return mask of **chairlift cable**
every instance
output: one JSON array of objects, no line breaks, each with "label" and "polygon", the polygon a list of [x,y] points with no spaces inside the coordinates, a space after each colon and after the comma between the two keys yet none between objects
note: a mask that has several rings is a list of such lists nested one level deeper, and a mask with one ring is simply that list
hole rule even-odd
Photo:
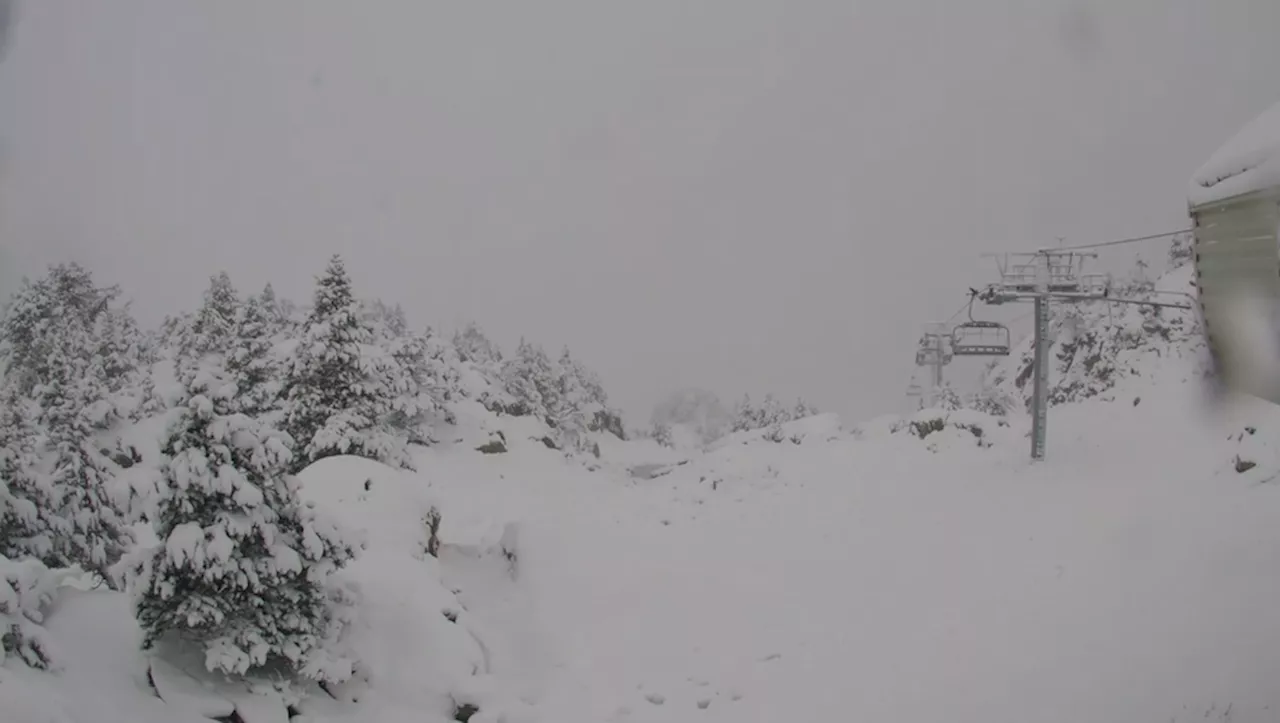
[{"label": "chairlift cable", "polygon": [[1041,248],[1040,252],[1052,252],[1078,250],[1107,247],[1163,238],[1192,232],[1195,228],[1185,228],[1179,230],[1136,237],[1127,238],[1097,243],[1068,246],[1060,246],[1052,248]]}]

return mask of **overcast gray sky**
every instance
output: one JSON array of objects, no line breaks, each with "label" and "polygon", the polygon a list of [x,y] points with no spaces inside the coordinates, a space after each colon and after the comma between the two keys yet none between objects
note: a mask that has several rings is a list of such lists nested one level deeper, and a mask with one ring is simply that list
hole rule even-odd
[{"label": "overcast gray sky", "polygon": [[601,372],[615,400],[639,417],[670,388],[697,384],[731,398],[745,391],[801,395],[852,420],[899,408],[921,322],[948,315],[991,271],[979,252],[1030,248],[1061,235],[1079,243],[1183,226],[1189,174],[1240,125],[1280,97],[1280,4],[1272,0],[860,0],[445,3],[419,0],[26,0],[0,77],[0,261],[31,272],[54,260],[78,259],[125,287],[145,321],[195,305],[210,273],[225,267],[243,289],[266,283],[302,302],[329,254],[343,252],[361,292],[402,302],[415,322],[446,328],[473,318],[508,348],[523,334],[555,351],[564,343]]}]

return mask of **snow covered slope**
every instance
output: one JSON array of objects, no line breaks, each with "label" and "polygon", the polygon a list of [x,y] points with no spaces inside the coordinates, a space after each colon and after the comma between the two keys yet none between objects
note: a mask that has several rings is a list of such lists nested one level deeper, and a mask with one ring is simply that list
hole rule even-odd
[{"label": "snow covered slope", "polygon": [[[0,720],[17,722],[198,721],[234,708],[242,720],[367,721],[575,722],[857,720],[915,723],[1133,721],[1269,723],[1280,718],[1280,617],[1273,612],[1280,595],[1280,466],[1273,440],[1280,439],[1280,413],[1267,405],[1241,403],[1212,418],[1199,401],[1197,344],[1167,312],[1154,319],[1136,310],[1086,308],[1084,323],[1060,319],[1048,461],[1028,464],[1024,414],[995,417],[971,410],[934,410],[847,427],[830,414],[788,423],[778,436],[764,430],[728,435],[701,454],[676,458],[649,442],[602,444],[601,460],[572,460],[540,443],[537,424],[464,405],[436,446],[417,449],[411,474],[353,458],[326,459],[302,473],[306,497],[365,533],[366,550],[339,578],[353,602],[344,641],[362,662],[352,683],[296,700],[270,690],[210,682],[162,666],[153,688],[126,602],[113,592],[64,590],[42,622],[62,669],[38,673],[11,659],[0,670]],[[1019,395],[1014,358],[1002,383]],[[492,438],[504,441],[502,453],[476,451]],[[628,472],[649,459],[654,472],[643,479]]]},{"label": "snow covered slope", "polygon": [[[1200,376],[1205,347],[1196,328],[1194,311],[1113,303],[1092,302],[1076,304],[1052,304],[1050,332],[1050,405],[1080,401],[1097,396],[1105,400],[1131,401],[1144,390],[1171,390]],[[1001,394],[1029,404],[1032,392],[1031,367],[1034,354],[1033,340],[1029,335],[1014,348],[1013,353],[993,370],[988,383]],[[1168,304],[1190,304],[1187,294],[1195,292],[1192,282],[1193,268],[1188,264],[1170,271],[1145,288],[1126,289],[1119,296],[1129,299],[1142,299]]]}]

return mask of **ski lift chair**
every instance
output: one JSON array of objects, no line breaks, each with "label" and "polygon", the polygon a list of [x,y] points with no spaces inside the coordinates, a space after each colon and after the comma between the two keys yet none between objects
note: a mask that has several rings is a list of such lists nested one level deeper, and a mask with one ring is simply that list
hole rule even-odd
[{"label": "ski lift chair", "polygon": [[973,303],[981,294],[975,289],[970,289],[970,299],[967,311],[969,320],[956,325],[951,333],[951,350],[953,354],[961,356],[1008,356],[1011,350],[1011,339],[1008,327],[998,322],[975,320],[972,311]]},{"label": "ski lift chair", "polygon": [[1011,349],[1009,329],[1004,325],[996,322],[973,320],[956,325],[952,332],[951,348],[953,353],[960,356],[1008,356]]}]

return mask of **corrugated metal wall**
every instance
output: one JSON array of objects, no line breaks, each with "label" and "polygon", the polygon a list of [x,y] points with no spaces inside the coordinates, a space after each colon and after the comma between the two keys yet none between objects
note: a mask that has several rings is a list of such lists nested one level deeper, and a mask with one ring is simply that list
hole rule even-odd
[{"label": "corrugated metal wall", "polygon": [[1268,193],[1256,194],[1198,208],[1192,211],[1195,228],[1194,256],[1197,288],[1210,348],[1220,362],[1222,350],[1215,344],[1214,327],[1220,325],[1225,295],[1243,290],[1246,285],[1252,285],[1259,292],[1280,300],[1280,249],[1276,235],[1280,227],[1280,206],[1277,202],[1277,188]]}]

